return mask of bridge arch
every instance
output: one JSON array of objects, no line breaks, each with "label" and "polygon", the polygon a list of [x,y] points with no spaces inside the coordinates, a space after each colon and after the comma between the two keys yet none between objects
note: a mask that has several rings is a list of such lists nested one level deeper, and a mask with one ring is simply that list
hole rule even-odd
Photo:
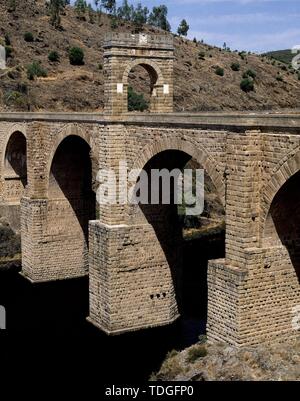
[{"label": "bridge arch", "polygon": [[2,174],[4,182],[4,187],[2,195],[4,202],[11,201],[19,203],[23,194],[25,188],[27,184],[27,139],[25,134],[18,127],[14,127],[8,134],[3,148],[2,159]]},{"label": "bridge arch", "polygon": [[[188,140],[171,138],[166,138],[150,144],[146,145],[133,162],[133,169],[138,171],[145,170],[149,174],[151,169],[181,170],[190,162],[192,168],[204,168],[209,176],[214,190],[218,190],[216,194],[222,211],[221,219],[212,218],[209,214],[190,216],[185,214],[185,206],[179,206],[172,202],[173,186],[170,181],[170,190],[171,200],[170,204],[164,204],[161,200],[156,204],[146,204],[142,202],[132,207],[129,214],[130,223],[137,226],[141,224],[143,228],[142,232],[137,234],[136,241],[141,243],[145,254],[149,255],[148,268],[148,274],[155,277],[147,290],[150,294],[149,303],[154,304],[161,300],[162,308],[169,305],[173,317],[181,314],[183,324],[190,319],[195,322],[197,334],[205,334],[207,319],[208,291],[207,284],[208,260],[225,257],[224,218],[224,207],[225,190],[219,167],[204,149],[197,147]],[[148,191],[152,190],[153,183],[148,183]]]},{"label": "bridge arch", "polygon": [[[130,85],[129,80],[130,72],[134,71],[134,68],[141,67],[147,72],[149,81],[147,91],[150,97],[149,102],[149,109],[151,113],[157,110],[157,105],[164,95],[163,94],[163,90],[164,80],[163,75],[159,66],[156,62],[151,60],[145,59],[138,59],[128,64],[124,72],[122,77],[122,81],[124,93],[124,100],[125,104],[124,111],[130,111],[128,101],[129,97],[129,91]],[[148,95],[145,92],[144,95]]]},{"label": "bridge arch", "polygon": [[128,85],[128,81],[129,75],[131,70],[138,66],[142,66],[149,74],[152,82],[158,85],[163,85],[164,79],[163,80],[163,75],[159,66],[156,62],[146,59],[137,59],[129,64],[124,71],[122,81],[124,85]]},{"label": "bridge arch", "polygon": [[170,150],[180,151],[189,155],[201,166],[204,168],[211,179],[215,187],[223,206],[225,206],[225,186],[224,179],[222,176],[220,167],[207,152],[203,147],[198,144],[196,145],[185,139],[168,138],[153,142],[150,144],[146,145],[136,157],[133,163],[133,169],[142,170],[143,168],[153,157],[162,152]]},{"label": "bridge arch", "polygon": [[51,167],[53,160],[55,154],[61,143],[68,137],[72,136],[81,138],[90,148],[91,146],[91,142],[89,133],[83,130],[79,129],[79,127],[74,125],[67,127],[63,129],[58,133],[53,141],[49,152],[46,170],[46,176],[49,176]]},{"label": "bridge arch", "polygon": [[295,286],[297,286],[296,281],[300,282],[300,232],[299,228],[300,224],[300,195],[299,191],[300,183],[300,150],[286,160],[277,170],[273,175],[269,183],[264,190],[263,208],[264,212],[262,222],[262,237],[261,241],[263,247],[281,247],[282,253],[280,259],[282,265],[290,266],[295,275]]},{"label": "bridge arch", "polygon": [[60,250],[57,248],[56,256],[52,258],[53,266],[53,270],[64,263],[70,267],[70,276],[79,276],[88,272],[88,225],[90,220],[94,220],[96,215],[96,205],[95,194],[92,187],[92,164],[90,156],[91,148],[85,137],[81,135],[66,135],[59,143],[52,158],[49,172],[47,210],[47,234],[53,240],[52,244],[53,248],[57,246],[65,248],[64,254],[60,256]]},{"label": "bridge arch", "polygon": [[267,181],[266,185],[262,188],[262,209],[261,230],[262,234],[264,233],[267,220],[273,200],[283,186],[296,174],[300,171],[300,150],[296,151],[293,151],[289,158],[282,163],[280,163],[277,169]]}]

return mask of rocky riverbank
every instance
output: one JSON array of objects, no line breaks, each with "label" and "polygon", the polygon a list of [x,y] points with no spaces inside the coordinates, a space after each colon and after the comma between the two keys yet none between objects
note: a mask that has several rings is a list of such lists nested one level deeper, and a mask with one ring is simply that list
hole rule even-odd
[{"label": "rocky riverbank", "polygon": [[167,357],[158,373],[152,375],[151,380],[164,381],[271,381],[300,381],[300,335],[297,339],[278,344],[238,348],[221,343],[215,344],[209,344],[201,342],[181,352],[172,351]]}]

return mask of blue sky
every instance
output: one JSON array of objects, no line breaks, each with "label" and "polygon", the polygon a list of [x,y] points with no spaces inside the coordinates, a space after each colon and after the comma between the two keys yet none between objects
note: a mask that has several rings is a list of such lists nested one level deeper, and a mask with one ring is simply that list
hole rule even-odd
[{"label": "blue sky", "polygon": [[[291,48],[296,45],[300,45],[300,0],[143,0],[142,3],[150,8],[156,5],[163,4],[167,5],[169,10],[169,20],[172,26],[172,30],[176,31],[181,19],[185,17],[190,26],[189,37],[191,38],[195,37],[199,40],[203,39],[207,43],[222,46],[225,41],[231,49],[244,50],[262,52],[269,50],[275,50]],[[136,4],[139,0],[128,1]]]}]

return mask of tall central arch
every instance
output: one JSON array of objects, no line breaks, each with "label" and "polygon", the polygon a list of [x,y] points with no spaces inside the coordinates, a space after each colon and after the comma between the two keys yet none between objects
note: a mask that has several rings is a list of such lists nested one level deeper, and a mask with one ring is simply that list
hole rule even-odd
[{"label": "tall central arch", "polygon": [[[182,226],[178,214],[178,206],[171,201],[171,204],[148,204],[130,205],[123,208],[124,215],[119,219],[125,223],[114,226],[105,222],[105,216],[99,221],[90,223],[90,236],[91,240],[90,257],[90,321],[110,334],[116,334],[148,327],[160,326],[170,324],[176,320],[183,309],[181,299],[183,293],[181,288],[183,269],[183,235]],[[187,162],[194,157],[207,172],[212,174],[212,181],[224,197],[224,184],[216,166],[204,151],[195,148],[189,141],[171,139],[158,141],[144,148],[133,163],[131,168],[148,172],[154,169],[166,169],[170,171],[174,169],[183,169]]]}]

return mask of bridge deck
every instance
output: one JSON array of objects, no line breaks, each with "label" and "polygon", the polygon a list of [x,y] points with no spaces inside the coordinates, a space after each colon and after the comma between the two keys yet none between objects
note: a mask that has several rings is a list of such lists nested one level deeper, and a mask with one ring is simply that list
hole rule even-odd
[{"label": "bridge deck", "polygon": [[235,131],[243,131],[246,129],[258,129],[266,131],[273,130],[279,131],[286,130],[295,132],[300,134],[300,112],[283,113],[257,112],[221,113],[220,112],[200,113],[172,113],[168,114],[130,113],[118,117],[95,113],[78,113],[70,112],[66,113],[46,112],[2,112],[0,115],[0,121],[17,122],[46,121],[44,122],[69,122],[86,123],[115,124],[113,123],[164,126],[183,126],[196,127],[208,129],[231,129]]}]

